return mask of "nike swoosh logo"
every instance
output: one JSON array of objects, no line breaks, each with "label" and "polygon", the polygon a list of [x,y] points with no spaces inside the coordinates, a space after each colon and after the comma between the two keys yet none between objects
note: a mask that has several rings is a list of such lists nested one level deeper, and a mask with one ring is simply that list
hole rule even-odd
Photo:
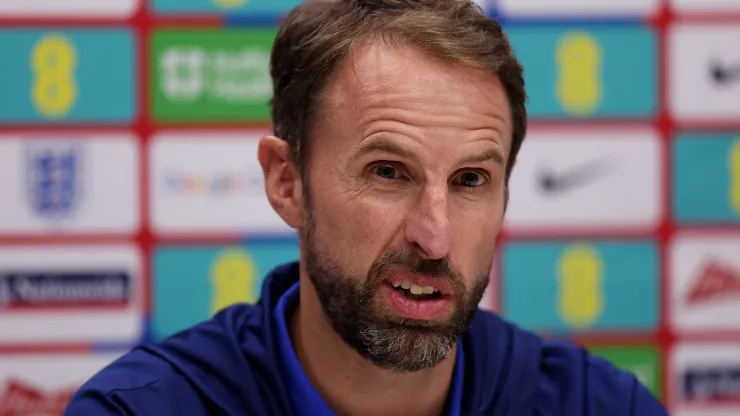
[{"label": "nike swoosh logo", "polygon": [[552,195],[562,193],[573,189],[593,181],[599,179],[607,174],[609,170],[610,164],[606,157],[601,159],[592,161],[570,169],[566,171],[558,172],[557,173],[550,170],[541,172],[538,176],[538,184],[540,189],[543,193]]},{"label": "nike swoosh logo", "polygon": [[730,65],[724,65],[720,63],[715,60],[710,63],[710,74],[713,81],[718,84],[729,84],[740,81],[740,64]]}]

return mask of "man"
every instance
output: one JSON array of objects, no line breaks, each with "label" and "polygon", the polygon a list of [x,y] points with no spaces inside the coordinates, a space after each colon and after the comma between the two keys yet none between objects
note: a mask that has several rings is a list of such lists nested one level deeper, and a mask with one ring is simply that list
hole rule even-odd
[{"label": "man", "polygon": [[76,393],[65,414],[74,415],[478,415],[649,416],[666,414],[659,403],[631,376],[573,346],[548,343],[476,308],[488,283],[495,241],[501,228],[508,196],[507,183],[526,130],[525,97],[522,72],[498,23],[487,18],[467,0],[343,0],[309,3],[294,10],[283,24],[275,42],[271,62],[274,91],[272,110],[275,136],[265,136],[259,144],[258,159],[264,171],[267,198],[284,221],[299,232],[301,261],[281,266],[267,276],[259,304],[230,306],[209,320],[155,345],[138,347],[96,375]]}]

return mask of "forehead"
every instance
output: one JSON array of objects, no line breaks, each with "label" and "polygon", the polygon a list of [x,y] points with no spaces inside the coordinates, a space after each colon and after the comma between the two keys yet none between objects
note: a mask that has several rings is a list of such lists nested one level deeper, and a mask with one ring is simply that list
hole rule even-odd
[{"label": "forehead", "polygon": [[323,97],[322,106],[329,117],[341,112],[343,121],[354,117],[356,122],[361,123],[363,118],[372,117],[374,111],[382,108],[413,109],[430,116],[426,122],[431,125],[437,124],[441,127],[457,127],[449,124],[464,123],[466,128],[496,128],[504,137],[511,137],[511,118],[508,101],[504,88],[496,75],[490,72],[432,58],[410,47],[392,47],[380,42],[366,43],[359,46],[354,52],[338,69],[328,84]]}]

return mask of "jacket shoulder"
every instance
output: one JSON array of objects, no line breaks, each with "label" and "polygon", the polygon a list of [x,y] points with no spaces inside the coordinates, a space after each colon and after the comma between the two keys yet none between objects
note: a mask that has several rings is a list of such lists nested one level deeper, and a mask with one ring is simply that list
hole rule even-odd
[{"label": "jacket shoulder", "polygon": [[617,368],[608,361],[590,353],[582,347],[563,342],[545,342],[543,346],[538,394],[538,413],[543,416],[570,415],[599,416],[667,416],[668,414],[661,404],[637,379],[633,374]]},{"label": "jacket shoulder", "polygon": [[252,333],[260,328],[255,324],[255,310],[254,306],[241,304],[226,308],[211,319],[196,325],[155,344],[142,345],[125,354],[104,368],[80,387],[67,406],[64,416],[91,415],[122,415],[195,416],[215,414],[235,414],[234,409],[243,408],[257,383],[253,362],[243,349],[245,344],[256,346],[262,333]]},{"label": "jacket shoulder", "polygon": [[169,363],[142,350],[137,349],[124,355],[102,370],[81,386],[71,399],[63,416],[100,415],[136,415],[155,414],[166,416],[180,414],[207,414],[206,408],[186,379],[175,371]]},{"label": "jacket shoulder", "polygon": [[470,412],[477,415],[508,414],[546,416],[667,416],[668,414],[657,399],[630,373],[617,368],[608,361],[590,353],[583,347],[564,341],[550,341],[533,332],[525,330],[491,312],[478,311],[464,341],[466,362],[465,375],[472,387],[466,392],[469,409],[484,409]]}]

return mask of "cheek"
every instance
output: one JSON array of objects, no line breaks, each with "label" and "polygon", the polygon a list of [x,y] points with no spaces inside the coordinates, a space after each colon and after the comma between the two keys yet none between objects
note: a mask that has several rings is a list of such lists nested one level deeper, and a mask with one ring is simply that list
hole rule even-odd
[{"label": "cheek", "polygon": [[[488,273],[490,268],[494,253],[496,240],[501,229],[501,220],[496,219],[489,215],[480,217],[467,217],[461,225],[460,223],[454,228],[455,238],[455,246],[453,249],[453,256],[469,284],[479,275]],[[482,218],[479,220],[471,220],[471,218]]]},{"label": "cheek", "polygon": [[362,244],[369,245],[381,245],[396,234],[403,219],[402,211],[399,206],[388,204],[379,203],[374,201],[362,201],[351,205],[350,213],[346,220],[352,227],[354,239]]},{"label": "cheek", "polygon": [[332,256],[342,257],[336,260],[352,262],[354,267],[370,266],[377,258],[381,256],[386,248],[386,244],[392,239],[398,223],[400,210],[394,209],[386,204],[379,204],[357,198],[349,200],[340,195],[322,196],[322,201],[315,201],[315,209],[314,216],[316,229],[315,238],[321,241],[316,242],[326,248]]}]

